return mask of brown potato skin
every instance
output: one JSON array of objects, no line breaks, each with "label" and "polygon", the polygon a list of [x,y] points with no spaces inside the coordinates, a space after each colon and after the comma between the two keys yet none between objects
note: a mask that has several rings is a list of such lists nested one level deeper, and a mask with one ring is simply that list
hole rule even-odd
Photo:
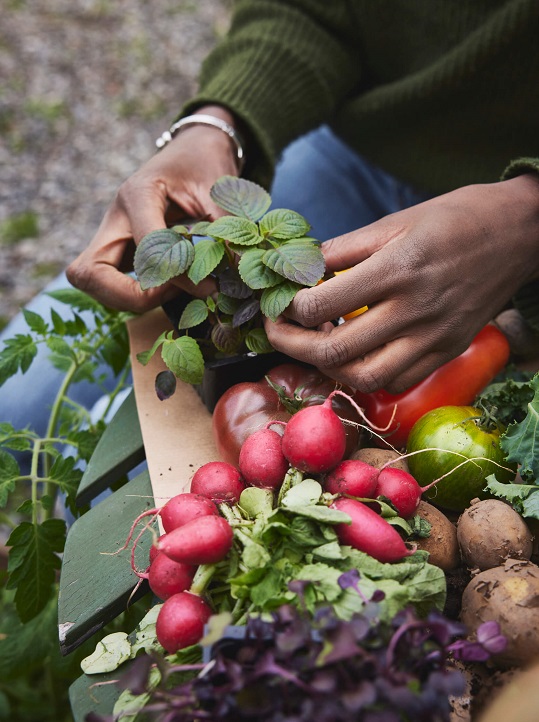
[{"label": "brown potato skin", "polygon": [[425,501],[421,501],[417,510],[417,514],[428,521],[431,525],[431,532],[429,537],[416,540],[418,548],[429,552],[429,562],[445,571],[450,571],[458,567],[461,563],[456,527],[443,512]]},{"label": "brown potato skin", "polygon": [[409,469],[407,464],[406,459],[400,459],[398,453],[392,450],[366,447],[357,450],[348,458],[353,459],[358,459],[380,470],[387,462],[399,459],[390,466],[401,469],[409,473]]},{"label": "brown potato skin", "polygon": [[519,671],[503,688],[493,701],[483,712],[477,722],[508,722],[512,720],[520,722],[537,722],[539,706],[539,661],[525,670]]},{"label": "brown potato skin", "polygon": [[507,639],[507,647],[505,651],[493,656],[490,661],[498,667],[523,667],[539,660],[539,567],[528,561],[508,559],[503,566],[495,567],[481,572],[474,576],[465,589],[462,598],[461,621],[465,624],[470,634],[474,634],[481,623],[488,621],[496,621],[500,626],[501,632]]},{"label": "brown potato skin", "polygon": [[458,521],[457,528],[457,537],[463,561],[470,568],[484,570],[502,565],[507,558],[529,560],[533,550],[533,536],[522,517],[509,505],[499,499],[490,499],[482,501],[475,501],[463,512]]}]

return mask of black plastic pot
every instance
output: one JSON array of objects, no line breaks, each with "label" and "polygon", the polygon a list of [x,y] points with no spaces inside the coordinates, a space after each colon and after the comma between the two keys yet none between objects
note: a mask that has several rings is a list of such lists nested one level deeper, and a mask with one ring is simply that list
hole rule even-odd
[{"label": "black plastic pot", "polygon": [[[251,352],[206,361],[203,379],[201,384],[193,385],[209,412],[213,411],[218,400],[228,388],[240,382],[260,380],[270,369],[279,364],[294,361],[290,357],[284,354],[275,351],[267,354],[258,354]],[[187,294],[182,294],[175,299],[163,305],[164,311],[178,333],[178,324],[183,310],[192,297]],[[200,331],[200,336],[210,329],[208,325],[201,324]]]}]

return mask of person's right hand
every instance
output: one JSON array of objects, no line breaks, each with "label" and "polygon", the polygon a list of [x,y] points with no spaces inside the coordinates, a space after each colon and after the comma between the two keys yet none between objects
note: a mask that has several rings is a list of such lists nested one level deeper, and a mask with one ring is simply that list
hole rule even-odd
[{"label": "person's right hand", "polygon": [[[178,296],[179,288],[193,295],[204,298],[214,290],[211,281],[206,280],[195,286],[185,275],[154,289],[141,290],[139,282],[126,273],[133,270],[133,258],[135,247],[147,233],[187,219],[214,219],[226,213],[211,201],[209,191],[216,180],[223,175],[237,175],[238,171],[234,149],[227,135],[218,129],[204,125],[191,125],[186,127],[165,147],[122,184],[88,247],[68,266],[66,273],[70,283],[110,308],[142,313]],[[197,110],[218,117],[233,125],[235,120],[224,108],[210,106]]]}]

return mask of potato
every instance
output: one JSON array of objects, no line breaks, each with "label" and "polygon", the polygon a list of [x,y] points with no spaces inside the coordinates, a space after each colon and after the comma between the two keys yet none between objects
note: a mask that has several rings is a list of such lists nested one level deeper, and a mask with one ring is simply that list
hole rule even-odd
[{"label": "potato", "polygon": [[398,459],[394,464],[390,465],[395,468],[399,468],[409,473],[408,465],[405,459],[399,459],[400,456],[397,452],[389,449],[384,449],[365,447],[357,450],[349,457],[352,459],[358,459],[378,469],[382,468],[389,461]]},{"label": "potato", "polygon": [[465,588],[462,599],[461,619],[471,634],[475,633],[480,624],[487,621],[496,621],[500,626],[501,632],[507,639],[506,650],[492,657],[493,664],[502,667],[522,667],[539,659],[539,567],[528,561],[508,559],[503,566],[495,567],[478,573]]},{"label": "potato", "polygon": [[520,515],[505,502],[495,499],[480,501],[474,501],[463,513],[458,520],[457,529],[457,536],[463,560],[468,567],[483,570],[502,565],[507,558],[530,560],[533,548],[533,537],[528,527]]},{"label": "potato", "polygon": [[456,527],[446,516],[443,512],[426,502],[421,501],[416,512],[431,524],[431,532],[429,537],[416,540],[418,548],[428,551],[430,555],[429,562],[446,571],[454,569],[460,565],[460,558]]},{"label": "potato", "polygon": [[521,671],[508,683],[494,700],[484,711],[478,722],[506,722],[510,721],[527,722],[537,722],[539,706],[539,661],[527,669]]},{"label": "potato", "polygon": [[539,357],[539,338],[537,335],[526,322],[518,310],[513,308],[502,311],[495,319],[495,323],[508,339],[512,354],[522,359],[538,361]]}]

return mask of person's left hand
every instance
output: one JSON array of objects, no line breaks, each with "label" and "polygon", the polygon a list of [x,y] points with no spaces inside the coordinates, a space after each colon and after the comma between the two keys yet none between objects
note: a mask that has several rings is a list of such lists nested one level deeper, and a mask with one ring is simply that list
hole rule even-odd
[{"label": "person's left hand", "polygon": [[[477,332],[504,307],[517,289],[539,275],[539,178],[532,173],[494,184],[467,186],[384,218],[364,228],[329,241],[322,245],[328,271],[351,269],[315,287],[300,290],[284,315],[275,322],[264,321],[268,338],[273,347],[299,360],[312,364],[334,379],[368,393],[383,388],[395,394],[420,381],[436,368],[465,350]],[[367,312],[335,327],[331,321],[365,305],[370,308]]]}]

